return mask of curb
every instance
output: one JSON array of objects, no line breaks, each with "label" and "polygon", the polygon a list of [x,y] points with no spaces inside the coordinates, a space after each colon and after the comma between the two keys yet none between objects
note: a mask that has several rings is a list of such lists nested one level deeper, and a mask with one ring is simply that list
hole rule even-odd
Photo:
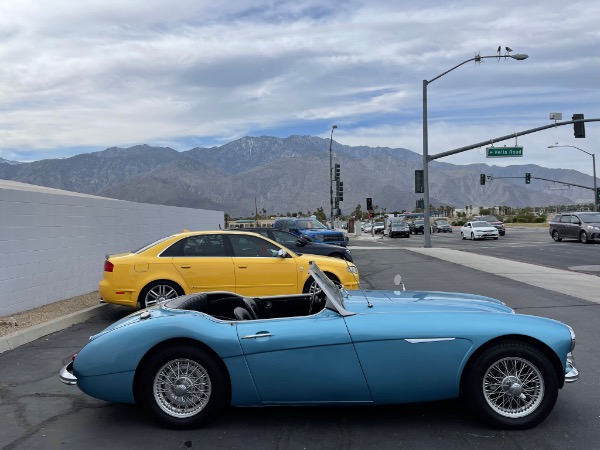
[{"label": "curb", "polygon": [[69,327],[76,324],[83,322],[103,312],[101,309],[107,307],[107,304],[100,304],[53,320],[45,323],[39,324],[34,326],[5,336],[0,338],[0,354],[36,340],[42,337]]}]

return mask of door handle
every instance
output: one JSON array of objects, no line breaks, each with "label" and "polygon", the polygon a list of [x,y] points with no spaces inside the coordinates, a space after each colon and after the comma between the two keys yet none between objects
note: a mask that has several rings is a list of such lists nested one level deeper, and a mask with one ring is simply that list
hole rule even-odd
[{"label": "door handle", "polygon": [[180,268],[185,269],[189,269],[192,267],[190,266],[180,266]]},{"label": "door handle", "polygon": [[247,335],[242,337],[241,339],[252,339],[268,337],[272,337],[271,333],[266,331],[262,331],[264,332],[259,332],[255,334],[251,335]]},{"label": "door handle", "polygon": [[237,267],[241,269],[245,269],[249,266],[239,266]]}]

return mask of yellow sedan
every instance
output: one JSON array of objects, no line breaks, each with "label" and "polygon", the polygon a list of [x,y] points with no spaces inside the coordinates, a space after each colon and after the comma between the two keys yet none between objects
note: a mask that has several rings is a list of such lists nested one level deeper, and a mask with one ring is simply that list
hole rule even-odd
[{"label": "yellow sedan", "polygon": [[104,264],[103,278],[99,284],[100,295],[104,301],[125,306],[145,308],[163,300],[190,293],[210,291],[228,291],[248,296],[268,296],[309,292],[313,283],[308,271],[310,261],[314,261],[332,280],[347,289],[357,289],[360,281],[356,265],[340,259],[314,255],[299,255],[271,240],[253,233],[232,231],[202,231],[176,234],[159,240],[131,253],[109,255]]}]

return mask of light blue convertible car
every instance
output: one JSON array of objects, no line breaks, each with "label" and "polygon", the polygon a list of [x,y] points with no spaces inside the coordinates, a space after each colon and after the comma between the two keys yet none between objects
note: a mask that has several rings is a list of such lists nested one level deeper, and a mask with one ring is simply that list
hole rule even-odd
[{"label": "light blue convertible car", "polygon": [[478,417],[499,428],[524,429],[542,422],[553,410],[560,387],[579,378],[572,356],[576,336],[569,326],[554,320],[517,314],[501,301],[482,296],[458,293],[394,291],[346,291],[337,287],[313,264],[309,270],[319,287],[308,294],[252,298],[221,291],[182,296],[132,314],[90,338],[86,346],[60,372],[61,382],[79,387],[84,393],[108,401],[140,404],[165,427],[178,428],[200,427],[230,405],[237,406],[349,404],[397,404],[463,397]]}]

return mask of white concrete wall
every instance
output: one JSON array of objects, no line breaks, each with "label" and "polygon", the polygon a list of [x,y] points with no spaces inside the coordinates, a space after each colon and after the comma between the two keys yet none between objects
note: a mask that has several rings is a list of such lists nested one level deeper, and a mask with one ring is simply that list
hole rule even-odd
[{"label": "white concrete wall", "polygon": [[217,229],[224,226],[224,212],[137,203],[104,198],[0,180],[0,317],[65,299],[95,291],[101,277],[106,254],[135,250],[155,240],[185,230],[204,230]]}]

